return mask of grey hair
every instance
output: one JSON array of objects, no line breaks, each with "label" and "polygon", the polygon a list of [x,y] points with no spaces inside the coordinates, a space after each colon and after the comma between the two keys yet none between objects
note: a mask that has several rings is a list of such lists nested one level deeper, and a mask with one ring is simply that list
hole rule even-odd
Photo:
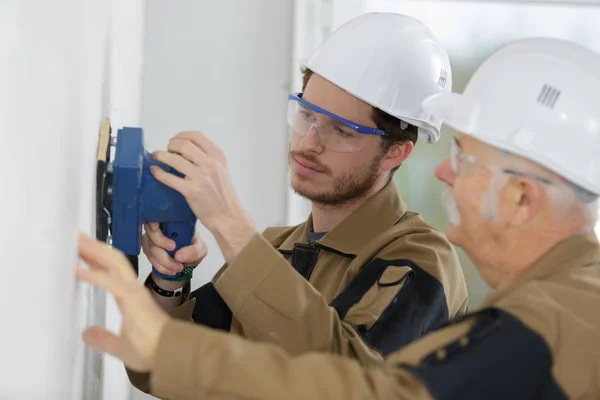
[{"label": "grey hair", "polygon": [[500,155],[504,158],[511,156],[512,160],[508,162],[515,165],[525,173],[535,177],[541,177],[554,183],[549,185],[543,185],[545,192],[552,204],[557,214],[562,217],[575,207],[582,210],[586,222],[583,231],[593,230],[599,218],[600,196],[564,178],[542,166],[532,161],[518,155],[513,154],[505,150],[500,150]]},{"label": "grey hair", "polygon": [[578,199],[584,209],[586,216],[586,220],[592,225],[591,228],[593,230],[599,218],[600,209],[600,205],[599,198],[600,196],[585,189],[578,185],[568,182],[571,189]]},{"label": "grey hair", "polygon": [[500,192],[509,179],[508,175],[504,174],[491,174],[488,187],[484,193],[481,202],[480,213],[483,218],[492,221],[498,217],[499,211],[499,206]]}]

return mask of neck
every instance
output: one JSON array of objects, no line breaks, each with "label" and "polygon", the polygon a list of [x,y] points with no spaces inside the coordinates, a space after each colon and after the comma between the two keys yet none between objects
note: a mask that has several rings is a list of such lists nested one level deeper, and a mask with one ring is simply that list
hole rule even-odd
[{"label": "neck", "polygon": [[328,205],[316,202],[311,202],[313,228],[314,232],[327,232],[332,230],[350,215],[368,201],[373,196],[379,192],[387,184],[387,180],[382,182],[378,182],[363,196],[358,199],[339,205]]},{"label": "neck", "polygon": [[499,247],[500,253],[505,255],[496,265],[488,266],[492,270],[501,271],[505,271],[504,276],[499,276],[495,288],[502,289],[508,286],[514,282],[528,270],[541,258],[557,245],[568,238],[583,233],[582,226],[565,226],[565,224],[557,223],[547,226],[536,226],[526,232],[519,234],[504,236],[508,239]]}]

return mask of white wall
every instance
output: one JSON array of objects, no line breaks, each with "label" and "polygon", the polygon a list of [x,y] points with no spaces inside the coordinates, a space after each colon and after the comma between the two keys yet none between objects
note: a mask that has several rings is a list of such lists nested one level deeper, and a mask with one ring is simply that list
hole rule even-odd
[{"label": "white wall", "polygon": [[[233,181],[243,204],[260,229],[272,225],[285,224],[285,190],[287,186],[287,142],[286,103],[290,85],[291,62],[292,2],[276,0],[222,0],[218,1],[180,0],[173,2],[149,0],[147,12],[146,48],[143,107],[143,125],[147,149],[165,148],[169,138],[182,130],[201,130],[224,150],[227,155]],[[195,274],[194,285],[208,281],[222,262],[223,258],[216,244],[206,231],[201,231],[202,238],[209,244],[209,256]]]},{"label": "white wall", "polygon": [[[112,20],[110,40],[108,47],[110,55],[110,79],[109,83],[110,101],[110,115],[113,135],[117,135],[117,130],[125,126],[140,126],[142,122],[142,103],[144,60],[144,45],[146,0],[110,0],[112,7]],[[127,400],[131,398],[133,390],[121,361],[109,355],[102,355],[102,399],[107,400]],[[106,328],[119,333],[121,324],[121,316],[117,305],[112,296],[106,296]]]},{"label": "white wall", "polygon": [[[149,0],[147,10],[142,123],[147,149],[164,148],[171,137],[181,130],[201,130],[226,152],[234,184],[243,204],[260,229],[286,223],[287,159],[288,130],[286,120],[287,96],[290,90],[291,71],[293,2],[277,0],[221,0],[217,1],[185,0],[171,1]],[[222,255],[212,236],[201,227],[200,234],[209,247],[209,256],[196,271],[192,284],[194,288],[210,280],[223,261]],[[144,279],[151,268],[146,258],[140,257],[140,279]],[[136,391],[134,398],[148,397]]]},{"label": "white wall", "polygon": [[95,166],[97,140],[101,119],[111,115],[114,127],[140,123],[143,35],[143,0],[121,2],[114,0],[5,0],[0,3],[0,154],[1,179],[0,213],[4,226],[0,248],[3,259],[0,269],[4,282],[0,297],[0,307],[4,324],[0,337],[0,399],[102,399],[124,399],[132,388],[123,380],[123,365],[113,359],[106,359],[83,345],[80,335],[87,324],[103,324],[106,319],[111,330],[119,330],[119,318],[112,298],[108,299],[108,312],[105,317],[106,297],[103,292],[75,283],[74,270],[77,263],[76,234],[78,229],[95,234]]},{"label": "white wall", "polygon": [[76,261],[76,232],[80,229],[93,233],[95,147],[100,118],[107,113],[107,44],[110,26],[108,2],[88,0],[5,0],[0,3],[0,130],[1,139],[0,154],[1,179],[0,213],[4,226],[0,248],[3,259],[0,268],[4,284],[0,293],[3,327],[0,337],[0,399],[64,399],[85,397],[92,399],[98,398],[100,376],[97,360],[81,345],[80,332],[88,318],[97,318],[99,314],[87,312],[97,306],[94,293],[87,287],[76,285],[74,275]]},{"label": "white wall", "polygon": [[[0,164],[3,168],[1,206],[6,227],[0,249],[6,259],[0,267],[5,277],[15,276],[16,285],[5,285],[0,297],[4,321],[19,331],[3,330],[0,337],[0,398],[89,399],[130,399],[132,390],[125,377],[122,364],[111,357],[101,357],[83,346],[79,336],[86,323],[107,323],[108,328],[117,331],[121,320],[111,297],[105,305],[103,293],[75,284],[73,269],[76,263],[76,231],[81,229],[94,234],[95,157],[98,131],[102,117],[111,116],[114,131],[123,126],[143,126],[147,133],[147,148],[164,147],[169,137],[182,129],[202,129],[227,152],[234,181],[243,203],[260,228],[285,223],[287,128],[285,120],[286,97],[289,91],[291,75],[292,2],[271,1],[167,2],[150,1],[147,54],[144,58],[143,42],[145,1],[89,0],[6,0],[0,3],[0,118],[2,137]],[[212,238],[204,236],[212,252],[194,281],[197,285],[209,279],[223,260]],[[142,88],[145,85],[144,114],[140,111]]]}]

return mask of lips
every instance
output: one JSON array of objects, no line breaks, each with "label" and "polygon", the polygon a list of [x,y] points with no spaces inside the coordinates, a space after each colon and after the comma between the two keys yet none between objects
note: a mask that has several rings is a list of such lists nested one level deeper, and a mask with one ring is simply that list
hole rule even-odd
[{"label": "lips", "polygon": [[305,159],[296,157],[293,157],[296,162],[305,168],[310,169],[317,172],[324,172],[323,169],[319,167],[315,164]]}]

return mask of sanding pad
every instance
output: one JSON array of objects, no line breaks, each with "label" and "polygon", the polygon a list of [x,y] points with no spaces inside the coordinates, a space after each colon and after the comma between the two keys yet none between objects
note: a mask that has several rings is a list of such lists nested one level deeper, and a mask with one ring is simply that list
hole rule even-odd
[{"label": "sanding pad", "polygon": [[112,193],[112,171],[109,167],[111,160],[111,126],[109,118],[105,118],[102,122],[98,140],[96,171],[96,238],[107,243],[109,236],[109,230],[111,222],[112,206],[111,191]]},{"label": "sanding pad", "polygon": [[109,155],[110,157],[109,148],[111,131],[110,118],[105,118],[102,122],[99,136],[97,154],[97,160],[106,163],[109,161]]}]

